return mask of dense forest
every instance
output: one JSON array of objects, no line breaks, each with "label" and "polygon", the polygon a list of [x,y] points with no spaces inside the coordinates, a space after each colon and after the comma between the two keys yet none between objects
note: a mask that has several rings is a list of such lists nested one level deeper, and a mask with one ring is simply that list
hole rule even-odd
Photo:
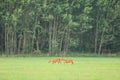
[{"label": "dense forest", "polygon": [[1,0],[0,5],[0,53],[9,54],[33,53],[48,53],[51,55],[53,55],[57,53],[66,53],[75,52],[103,54],[110,53],[119,53],[120,51],[120,0]]}]

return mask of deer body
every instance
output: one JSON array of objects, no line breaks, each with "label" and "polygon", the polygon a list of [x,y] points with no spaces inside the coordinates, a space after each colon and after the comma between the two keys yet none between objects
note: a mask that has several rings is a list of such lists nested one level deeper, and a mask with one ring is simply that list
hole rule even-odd
[{"label": "deer body", "polygon": [[69,63],[73,64],[73,60],[71,59],[63,59],[64,63]]},{"label": "deer body", "polygon": [[49,60],[48,63],[51,63],[49,62],[54,63],[61,63],[60,58],[54,58],[56,59]]}]

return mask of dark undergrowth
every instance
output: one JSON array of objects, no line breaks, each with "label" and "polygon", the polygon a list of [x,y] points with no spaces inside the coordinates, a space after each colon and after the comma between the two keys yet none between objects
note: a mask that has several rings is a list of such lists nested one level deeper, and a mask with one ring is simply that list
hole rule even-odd
[{"label": "dark undergrowth", "polygon": [[1,52],[0,57],[120,57],[120,53],[106,53],[102,54],[88,53],[78,53],[72,52],[74,53],[65,53],[67,54],[62,53],[51,55],[48,53],[42,53],[36,54],[30,53],[26,53],[12,54],[8,54],[2,53]]}]

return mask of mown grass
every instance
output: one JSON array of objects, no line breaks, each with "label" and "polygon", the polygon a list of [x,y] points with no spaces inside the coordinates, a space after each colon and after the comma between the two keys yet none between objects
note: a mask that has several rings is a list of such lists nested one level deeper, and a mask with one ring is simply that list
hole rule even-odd
[{"label": "mown grass", "polygon": [[113,58],[91,57],[75,57],[77,58],[70,57],[66,57],[74,60],[74,64],[65,64],[63,63],[59,64],[55,63],[57,64],[48,63],[48,60],[52,59],[54,57],[32,57],[18,58],[15,57],[11,58],[0,58],[0,80],[120,80],[120,58]]}]

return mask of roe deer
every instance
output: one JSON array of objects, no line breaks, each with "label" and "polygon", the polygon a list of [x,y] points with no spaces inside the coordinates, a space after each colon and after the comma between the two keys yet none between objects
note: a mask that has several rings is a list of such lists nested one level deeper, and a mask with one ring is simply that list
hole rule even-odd
[{"label": "roe deer", "polygon": [[54,63],[61,63],[60,58],[54,58],[56,59],[49,60],[48,63],[51,63],[49,62]]},{"label": "roe deer", "polygon": [[65,62],[63,63],[69,63],[73,64],[73,60],[71,59],[61,59]]}]

